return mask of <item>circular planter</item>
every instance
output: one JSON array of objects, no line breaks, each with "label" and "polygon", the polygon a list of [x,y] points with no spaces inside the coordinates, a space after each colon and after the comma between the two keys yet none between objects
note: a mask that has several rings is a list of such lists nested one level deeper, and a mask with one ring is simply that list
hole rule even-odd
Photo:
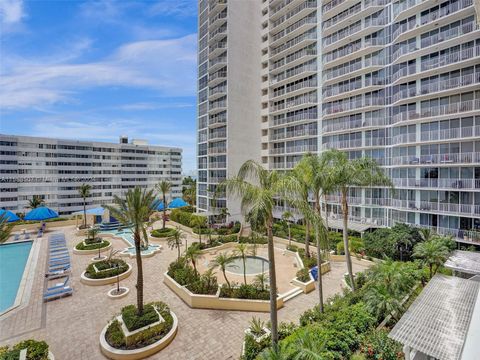
[{"label": "circular planter", "polygon": [[96,257],[92,258],[91,261],[93,262],[97,262],[102,261],[107,259],[107,256],[101,256],[100,258]]},{"label": "circular planter", "polygon": [[111,289],[107,294],[108,297],[112,299],[119,299],[125,297],[130,292],[129,288],[125,287],[120,287],[120,290],[124,290],[124,292],[118,295],[116,295],[115,296],[114,291],[118,290],[115,288]]},{"label": "circular planter", "polygon": [[107,358],[117,360],[129,360],[142,359],[146,357],[150,356],[158,352],[163,349],[170,344],[176,335],[178,327],[178,320],[175,314],[170,310],[173,320],[172,329],[160,340],[146,347],[133,350],[123,350],[117,349],[109,345],[105,338],[106,333],[109,323],[105,326],[100,335],[100,347],[102,352]]},{"label": "circular planter", "polygon": [[[73,247],[73,252],[74,254],[83,255],[87,255],[98,254],[99,249],[85,250],[77,250],[75,245],[74,249]],[[100,253],[101,252],[109,251],[112,247],[112,243],[110,242],[108,246],[105,247],[100,249]]]},{"label": "circular planter", "polygon": [[[81,275],[81,282],[86,285],[97,286],[105,285],[109,284],[116,283],[117,279],[117,275],[111,277],[99,279],[92,279],[85,276],[86,271],[84,271]],[[122,280],[128,277],[132,272],[132,268],[131,264],[128,264],[128,270],[125,272],[119,275],[119,280]]]}]

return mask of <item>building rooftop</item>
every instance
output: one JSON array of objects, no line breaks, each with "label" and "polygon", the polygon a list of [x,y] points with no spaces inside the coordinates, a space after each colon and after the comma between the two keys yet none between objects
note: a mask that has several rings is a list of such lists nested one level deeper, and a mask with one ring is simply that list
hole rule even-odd
[{"label": "building rooftop", "polygon": [[452,270],[473,275],[480,275],[480,252],[476,252],[456,250],[453,254],[449,257],[444,266]]},{"label": "building rooftop", "polygon": [[[413,349],[440,360],[456,360],[461,358],[463,348],[471,322],[480,286],[479,282],[460,278],[437,274],[430,281],[418,297],[389,334],[391,338]],[[477,306],[476,312],[480,311]]]}]

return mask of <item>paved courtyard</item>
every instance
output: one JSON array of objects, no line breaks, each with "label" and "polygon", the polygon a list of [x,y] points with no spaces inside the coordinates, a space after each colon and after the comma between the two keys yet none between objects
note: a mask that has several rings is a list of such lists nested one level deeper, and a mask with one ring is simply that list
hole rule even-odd
[{"label": "paved courtyard", "polygon": [[[28,304],[5,315],[0,318],[0,345],[12,344],[24,339],[31,338],[46,340],[58,360],[103,359],[99,346],[99,334],[107,322],[125,305],[135,303],[135,259],[124,258],[132,265],[134,270],[130,277],[122,281],[121,285],[129,287],[131,291],[126,298],[115,300],[109,299],[105,293],[115,285],[97,286],[88,286],[80,283],[80,276],[93,256],[72,254],[72,272],[71,281],[74,292],[73,296],[46,303],[41,302],[45,283],[44,275],[47,262],[47,233],[42,242],[33,284]],[[163,274],[172,260],[176,259],[176,250],[169,250],[164,241],[155,241],[163,245],[164,250],[153,257],[144,259],[145,289],[145,301],[165,301],[179,318],[178,334],[170,346],[148,359],[238,359],[240,355],[244,331],[253,315],[268,320],[268,313],[258,313],[192,309],[163,284]],[[315,291],[307,295],[302,294],[287,302],[284,308],[279,311],[279,320],[297,322],[301,313],[315,305],[319,299]],[[345,262],[332,262],[332,271],[324,276],[324,292],[326,298],[340,291],[341,278],[346,270]],[[75,236],[74,227],[67,227],[56,230],[65,232],[70,250],[81,239]],[[125,243],[119,239],[113,239],[113,246],[118,249],[125,249]],[[354,271],[364,270],[366,266],[354,263]],[[189,243],[194,240],[189,236]]]}]

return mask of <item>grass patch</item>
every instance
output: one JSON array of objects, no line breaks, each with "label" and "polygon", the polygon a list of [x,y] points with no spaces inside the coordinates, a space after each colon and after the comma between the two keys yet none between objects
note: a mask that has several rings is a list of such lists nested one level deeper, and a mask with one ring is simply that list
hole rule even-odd
[{"label": "grass patch", "polygon": [[133,331],[151,324],[155,322],[159,321],[159,317],[153,306],[150,304],[144,307],[143,315],[138,316],[137,312],[137,308],[133,305],[129,305],[124,307],[121,311],[122,317],[126,327],[129,331]]}]

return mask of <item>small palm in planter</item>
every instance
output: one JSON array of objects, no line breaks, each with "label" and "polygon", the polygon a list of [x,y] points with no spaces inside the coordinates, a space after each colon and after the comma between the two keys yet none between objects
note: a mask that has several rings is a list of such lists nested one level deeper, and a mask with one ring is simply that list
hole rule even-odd
[{"label": "small palm in planter", "polygon": [[270,331],[266,325],[265,321],[263,321],[259,318],[253,317],[251,321],[250,320],[250,325],[248,329],[246,329],[245,333],[248,334],[252,335],[256,342],[259,342],[270,335]]}]

